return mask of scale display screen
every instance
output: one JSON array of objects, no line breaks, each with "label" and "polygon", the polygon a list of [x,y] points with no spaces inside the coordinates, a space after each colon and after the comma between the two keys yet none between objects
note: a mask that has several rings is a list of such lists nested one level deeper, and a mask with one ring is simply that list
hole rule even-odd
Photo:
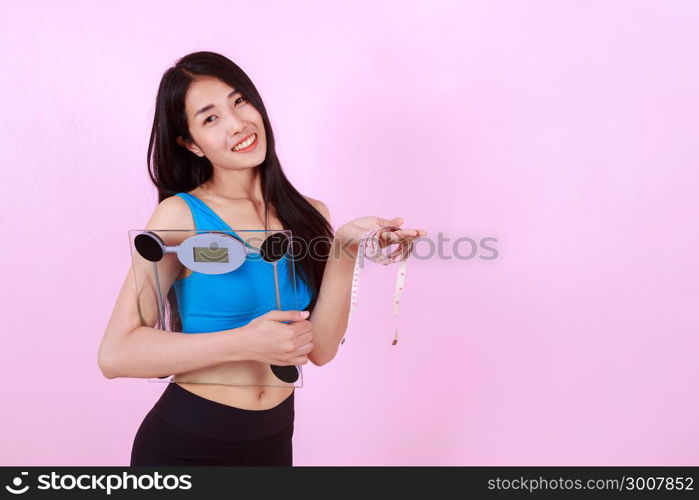
[{"label": "scale display screen", "polygon": [[224,247],[215,248],[207,247],[193,247],[193,252],[194,262],[205,262],[228,263],[229,261],[228,248]]}]

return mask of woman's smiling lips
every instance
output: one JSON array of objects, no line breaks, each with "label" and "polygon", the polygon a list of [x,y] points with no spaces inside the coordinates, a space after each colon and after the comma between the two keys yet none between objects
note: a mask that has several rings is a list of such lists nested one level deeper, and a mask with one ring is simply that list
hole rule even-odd
[{"label": "woman's smiling lips", "polygon": [[258,138],[257,134],[251,134],[253,135],[247,137],[243,140],[239,142],[236,146],[240,144],[244,143],[250,139],[250,137],[254,137],[254,138],[251,144],[250,144],[246,147],[242,149],[234,150],[235,146],[230,150],[237,153],[240,152],[244,152],[242,153],[253,151],[256,147],[258,142]]}]

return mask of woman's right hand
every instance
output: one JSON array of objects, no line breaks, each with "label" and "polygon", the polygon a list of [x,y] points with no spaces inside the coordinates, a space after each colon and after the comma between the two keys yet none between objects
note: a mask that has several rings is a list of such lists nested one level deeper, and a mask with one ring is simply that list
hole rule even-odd
[{"label": "woman's right hand", "polygon": [[242,336],[246,358],[272,365],[284,366],[306,364],[308,360],[307,354],[313,350],[312,335],[312,323],[305,319],[311,314],[307,311],[289,310],[272,310],[256,318],[243,327],[238,335]]}]

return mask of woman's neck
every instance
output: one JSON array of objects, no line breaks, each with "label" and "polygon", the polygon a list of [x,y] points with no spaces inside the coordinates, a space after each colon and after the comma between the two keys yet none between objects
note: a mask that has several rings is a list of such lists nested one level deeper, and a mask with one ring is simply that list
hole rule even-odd
[{"label": "woman's neck", "polygon": [[201,190],[210,197],[234,201],[250,200],[256,203],[263,203],[263,196],[260,177],[258,168],[247,168],[249,169],[223,171],[223,172],[215,170],[211,179],[200,186]]}]

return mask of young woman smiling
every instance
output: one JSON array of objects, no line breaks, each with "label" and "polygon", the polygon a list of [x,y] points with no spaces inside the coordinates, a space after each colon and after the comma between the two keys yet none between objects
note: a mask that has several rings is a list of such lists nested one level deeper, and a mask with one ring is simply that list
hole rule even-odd
[{"label": "young woman smiling", "polygon": [[[131,465],[292,465],[292,444],[294,413],[294,387],[225,385],[225,380],[250,369],[250,361],[281,365],[302,365],[310,361],[319,367],[333,359],[347,327],[352,277],[359,240],[367,231],[386,226],[399,226],[402,220],[368,216],[355,219],[334,230],[325,203],[300,194],[286,178],[276,154],[274,138],[263,100],[247,75],[227,57],[211,52],[197,52],[185,56],[163,74],[158,91],[148,154],[149,174],[158,191],[160,202],[145,227],[152,230],[241,229],[291,230],[294,238],[313,243],[315,255],[307,254],[295,261],[300,311],[271,311],[246,319],[244,325],[231,322],[211,331],[202,314],[189,318],[179,333],[154,328],[155,317],[145,317],[130,269],[104,333],[97,360],[105,377],[160,377],[177,374],[138,428],[132,447]],[[181,292],[197,284],[189,279],[193,273],[173,260],[160,271],[161,286],[174,303],[190,295]],[[385,233],[381,246],[426,235],[424,230],[401,229]],[[222,381],[221,385],[194,382]],[[239,300],[233,294],[227,302]]]}]

